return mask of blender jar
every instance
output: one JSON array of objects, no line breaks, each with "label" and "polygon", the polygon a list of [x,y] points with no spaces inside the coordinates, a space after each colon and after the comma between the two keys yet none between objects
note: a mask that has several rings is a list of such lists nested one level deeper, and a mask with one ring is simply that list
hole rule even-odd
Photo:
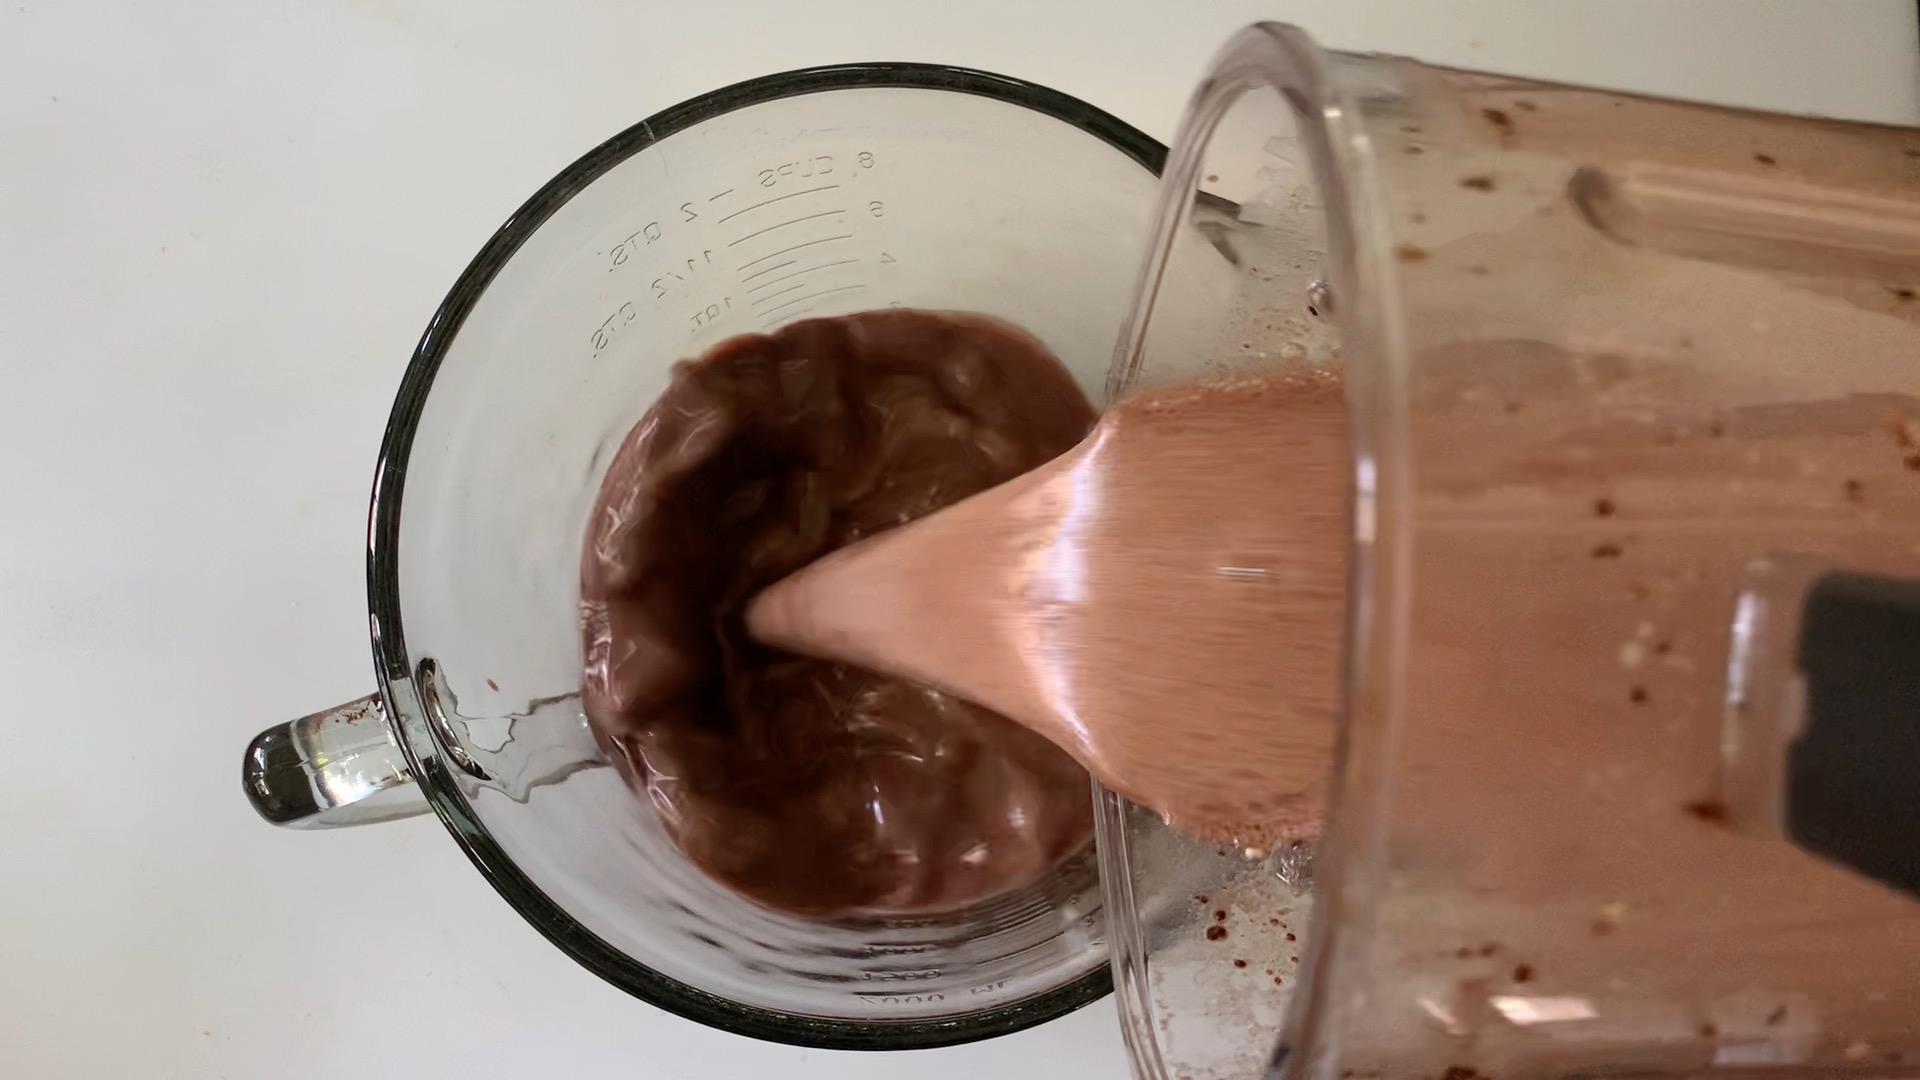
[{"label": "blender jar", "polygon": [[1920,827],[1916,827],[1920,559],[1920,132],[1690,105],[1321,51],[1296,30],[1265,24],[1233,39],[1196,94],[1173,150],[1138,300],[1113,364],[1111,387],[1282,365],[1336,365],[1348,387],[1354,512],[1342,736],[1308,935],[1297,931],[1305,850],[1236,852],[1190,843],[1109,794],[1099,824],[1124,1026],[1139,1076],[1500,1077],[1594,1073],[1669,1075],[1725,1070],[1895,1073],[1920,1068]]},{"label": "blender jar", "polygon": [[593,742],[580,707],[579,567],[585,524],[603,473],[625,434],[666,384],[672,364],[726,338],[802,318],[893,306],[980,311],[1024,327],[1056,352],[1092,392],[1100,385],[1148,223],[1163,149],[1119,121],[1062,94],[981,72],[915,65],[858,65],[800,71],[738,85],[647,119],[581,159],[522,207],[478,255],[431,322],[399,390],[378,469],[370,527],[369,596],[379,695],[267,731],[248,750],[245,782],[257,808],[282,825],[343,825],[434,809],[504,899],[592,971],[641,998],[700,1021],[763,1038],[838,1048],[918,1048],[996,1035],[1042,1021],[1102,996],[1109,984],[1092,850],[1035,886],[950,915],[838,923],[801,921],[754,905],[711,881],[684,859]]}]

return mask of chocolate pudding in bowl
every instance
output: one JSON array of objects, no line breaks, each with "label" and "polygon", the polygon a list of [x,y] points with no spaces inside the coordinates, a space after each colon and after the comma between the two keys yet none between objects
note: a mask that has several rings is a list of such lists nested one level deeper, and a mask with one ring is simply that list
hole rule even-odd
[{"label": "chocolate pudding in bowl", "polygon": [[725,341],[700,359],[677,364],[668,388],[634,427],[609,467],[588,528],[581,574],[585,710],[597,736],[682,851],[714,879],[769,907],[812,918],[926,914],[959,909],[1038,881],[1087,846],[1092,825],[1088,777],[1069,757],[1040,736],[980,706],[910,682],[769,648],[745,632],[744,606],[764,587],[830,551],[919,517],[1041,465],[1073,446],[1092,425],[1094,410],[1064,367],[1036,339],[982,316],[887,310],[809,321]]}]

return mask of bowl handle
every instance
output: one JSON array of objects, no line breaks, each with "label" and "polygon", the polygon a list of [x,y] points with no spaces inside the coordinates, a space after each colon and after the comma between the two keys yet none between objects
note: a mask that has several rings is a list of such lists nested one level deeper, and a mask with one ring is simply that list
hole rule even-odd
[{"label": "bowl handle", "polygon": [[327,828],[371,823],[418,815],[430,807],[416,786],[401,751],[392,738],[382,697],[374,694],[267,729],[250,742],[243,761],[243,787],[254,809],[270,824],[296,828]]}]

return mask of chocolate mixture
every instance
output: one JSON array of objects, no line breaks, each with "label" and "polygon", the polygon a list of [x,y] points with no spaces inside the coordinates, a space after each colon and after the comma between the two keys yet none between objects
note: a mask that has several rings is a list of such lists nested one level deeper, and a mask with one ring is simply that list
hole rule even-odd
[{"label": "chocolate mixture", "polygon": [[1085,843],[1091,826],[1087,778],[1065,752],[993,712],[936,691],[848,666],[802,658],[758,644],[744,631],[742,609],[759,590],[825,553],[931,512],[1038,466],[1073,446],[1091,427],[1095,412],[1056,358],[1025,333],[980,317],[891,310],[797,323],[769,335],[743,335],[676,367],[670,386],[629,434],[606,475],[589,526],[582,572],[586,712],[595,732],[686,854],[717,880],[767,905],[814,917],[950,909],[1035,880]]}]

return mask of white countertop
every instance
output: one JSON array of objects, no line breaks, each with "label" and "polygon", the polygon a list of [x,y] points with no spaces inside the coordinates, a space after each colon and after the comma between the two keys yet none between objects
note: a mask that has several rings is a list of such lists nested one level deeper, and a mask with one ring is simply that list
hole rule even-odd
[{"label": "white countertop", "polygon": [[371,689],[363,587],[367,487],[390,397],[424,323],[458,272],[510,210],[582,151],[651,112],[740,78],[811,64],[853,60],[934,60],[1000,70],[1080,95],[1165,138],[1201,64],[1232,28],[1261,17],[1300,21],[1329,45],[1404,52],[1449,63],[1827,115],[1920,124],[1912,0],[1326,0],[974,0],[968,3],[338,0],[285,3],[7,0],[0,9],[0,683],[6,690],[0,790],[0,1072],[9,1077],[715,1077],[1118,1078],[1127,1072],[1110,1001],[998,1042],[910,1055],[848,1055],[778,1047],[695,1026],[623,996],[549,946],[486,886],[432,817],[330,834],[278,832],[257,820],[238,789],[241,748],[258,729]]}]

